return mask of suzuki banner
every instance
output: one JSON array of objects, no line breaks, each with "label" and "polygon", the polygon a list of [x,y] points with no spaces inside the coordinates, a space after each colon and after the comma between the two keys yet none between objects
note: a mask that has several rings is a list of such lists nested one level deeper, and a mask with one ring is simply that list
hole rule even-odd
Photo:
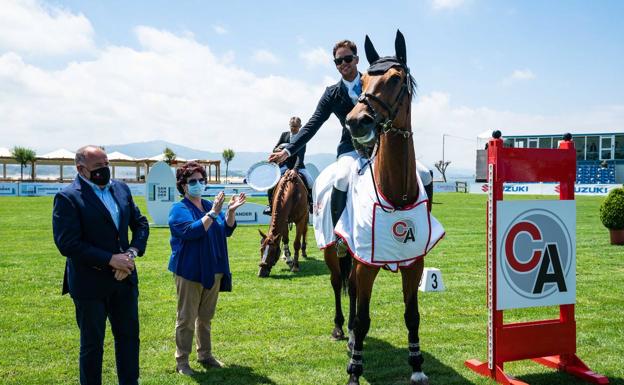
[{"label": "suzuki banner", "polygon": [[[559,195],[559,184],[555,183],[504,183],[503,192],[505,194],[519,194],[542,195]],[[575,184],[575,195],[601,195],[606,196],[611,190],[623,186],[616,184]],[[488,191],[488,187],[487,183],[470,183],[470,193],[486,194]]]}]

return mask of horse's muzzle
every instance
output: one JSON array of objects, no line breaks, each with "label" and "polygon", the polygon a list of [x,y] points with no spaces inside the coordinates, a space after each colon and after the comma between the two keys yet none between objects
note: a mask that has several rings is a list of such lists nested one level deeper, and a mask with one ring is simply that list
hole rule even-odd
[{"label": "horse's muzzle", "polygon": [[352,137],[361,144],[370,143],[375,137],[375,120],[367,113],[360,113],[346,120],[346,124],[347,124]]}]

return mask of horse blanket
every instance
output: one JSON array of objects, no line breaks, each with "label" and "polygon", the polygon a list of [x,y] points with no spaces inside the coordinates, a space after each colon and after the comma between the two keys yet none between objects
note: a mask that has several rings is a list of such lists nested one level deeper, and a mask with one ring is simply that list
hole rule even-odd
[{"label": "horse blanket", "polygon": [[[393,208],[378,189],[379,201],[375,192],[371,175],[373,165],[363,159],[359,159],[352,168],[346,207],[335,229],[335,234],[344,239],[353,257],[363,263],[396,271],[401,267],[409,266],[429,252],[444,235],[444,229],[435,217],[431,216],[428,209],[429,202],[424,189],[421,174],[417,173],[419,188],[419,197],[413,204],[400,210]],[[324,170],[317,179],[313,190],[314,202],[313,223],[318,246],[322,249],[334,243],[334,232],[332,228],[330,208],[330,200],[336,163],[334,163]]]}]

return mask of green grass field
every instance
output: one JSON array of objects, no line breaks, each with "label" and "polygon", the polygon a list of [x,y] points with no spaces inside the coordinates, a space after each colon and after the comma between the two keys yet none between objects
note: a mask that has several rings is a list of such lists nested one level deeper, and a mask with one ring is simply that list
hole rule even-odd
[{"label": "green grass field", "polygon": [[[221,294],[213,327],[214,354],[228,366],[223,369],[205,371],[193,378],[180,376],[174,372],[174,329],[176,302],[173,278],[167,270],[169,230],[165,228],[152,228],[146,255],[137,262],[140,278],[141,384],[250,384],[317,385],[346,383],[347,350],[344,342],[332,342],[329,337],[333,324],[333,300],[328,271],[315,244],[312,231],[308,235],[310,259],[302,262],[300,274],[292,275],[280,260],[269,279],[256,278],[259,255],[259,239],[256,226],[240,226],[228,243],[234,279],[234,292]],[[79,337],[71,298],[60,295],[65,258],[60,256],[53,243],[51,231],[52,198],[4,198],[0,199],[0,337],[0,384],[78,384]],[[485,252],[485,195],[436,194],[433,212],[446,228],[447,236],[426,259],[426,266],[441,268],[447,291],[439,293],[420,293],[421,344],[425,357],[424,369],[433,384],[494,384],[490,380],[477,376],[463,366],[464,359],[486,359]],[[597,213],[602,198],[579,197],[577,201],[577,304],[576,311],[578,355],[595,371],[609,377],[612,384],[624,384],[624,247],[609,246],[607,230],[600,224]],[[407,363],[407,338],[403,315],[400,275],[381,271],[376,282],[371,305],[372,326],[365,343],[363,384],[409,384],[410,368]],[[506,364],[506,371],[531,384],[579,384],[583,382],[528,361]],[[509,312],[508,320],[526,320],[557,317],[559,312],[553,307]],[[106,385],[116,382],[112,335],[109,328],[105,347],[104,376]],[[144,200],[138,198],[142,211],[146,213]]]}]

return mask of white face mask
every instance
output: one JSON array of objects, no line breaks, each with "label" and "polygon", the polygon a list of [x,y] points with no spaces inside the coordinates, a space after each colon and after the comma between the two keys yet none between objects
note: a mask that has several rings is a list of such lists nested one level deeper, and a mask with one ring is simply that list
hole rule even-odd
[{"label": "white face mask", "polygon": [[188,189],[188,194],[193,197],[201,197],[202,194],[204,190],[205,184],[206,183],[198,182],[192,185],[187,185]]}]

